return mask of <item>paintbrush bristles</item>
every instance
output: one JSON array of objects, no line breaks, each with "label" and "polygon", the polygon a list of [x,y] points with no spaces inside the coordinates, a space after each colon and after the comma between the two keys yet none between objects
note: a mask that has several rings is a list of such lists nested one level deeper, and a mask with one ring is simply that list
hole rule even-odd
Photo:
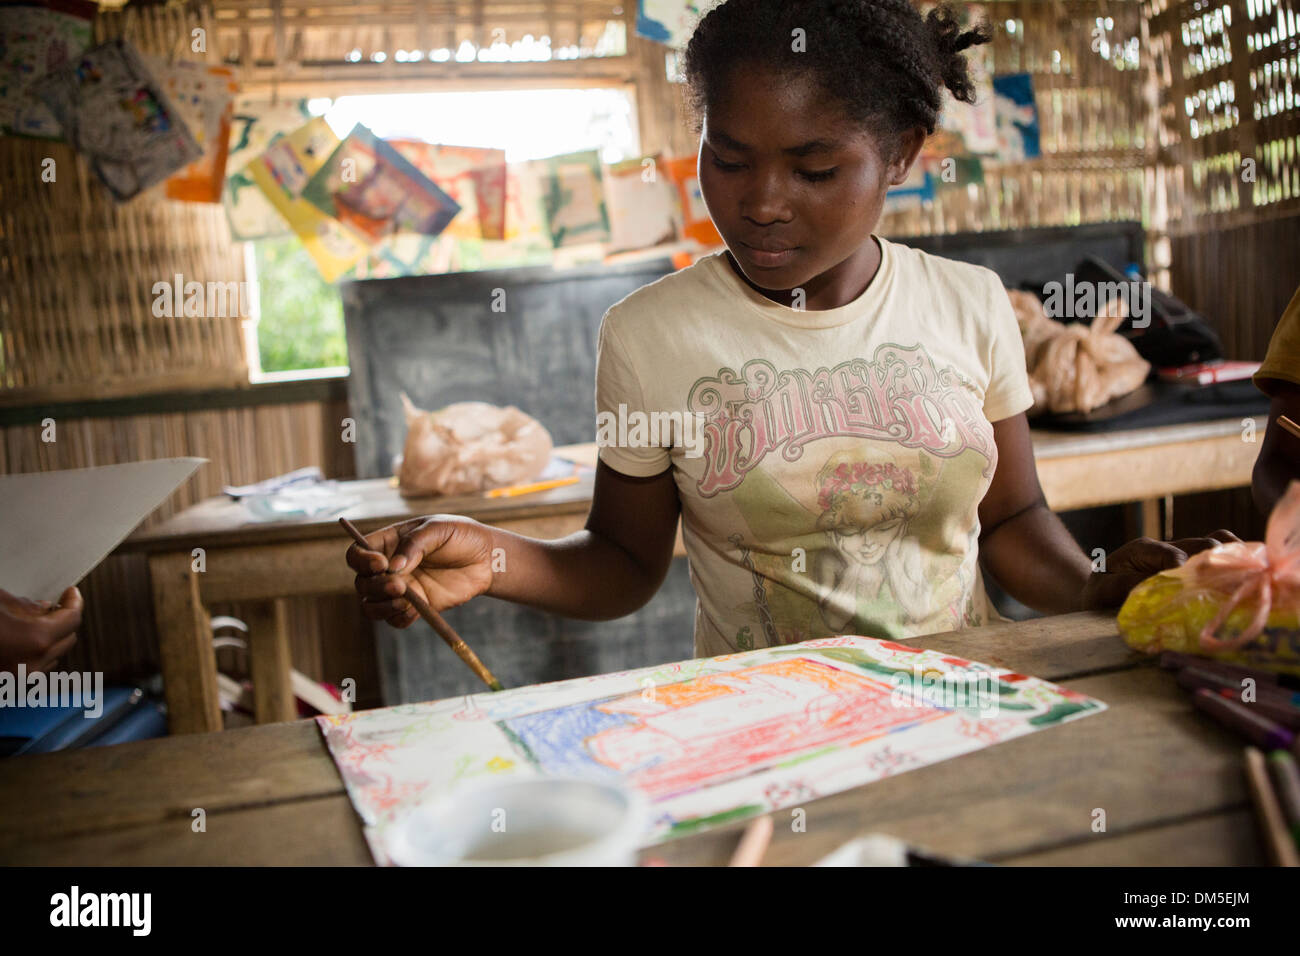
[{"label": "paintbrush bristles", "polygon": [[[408,587],[404,597],[430,625],[444,641],[474,672],[492,691],[502,691],[503,686],[482,663],[473,651],[445,620],[416,593]],[[346,518],[340,517],[339,522],[360,547],[367,550],[373,550],[359,530]]]}]

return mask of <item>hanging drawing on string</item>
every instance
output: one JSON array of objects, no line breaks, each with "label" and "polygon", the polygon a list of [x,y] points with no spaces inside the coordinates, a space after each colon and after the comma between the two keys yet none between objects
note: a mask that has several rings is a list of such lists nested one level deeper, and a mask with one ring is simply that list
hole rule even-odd
[{"label": "hanging drawing on string", "polygon": [[170,98],[133,46],[119,38],[88,50],[32,87],[34,92],[46,103],[70,144],[87,158],[91,167],[117,201],[128,200],[201,157],[202,150]]},{"label": "hanging drawing on string", "polygon": [[828,795],[1105,710],[1102,702],[1047,682],[932,651],[865,637],[839,637],[507,691],[317,719],[378,861],[389,862],[391,828],[417,805],[486,775],[579,776],[618,781],[642,791],[651,803],[653,822],[643,837],[645,845]]}]

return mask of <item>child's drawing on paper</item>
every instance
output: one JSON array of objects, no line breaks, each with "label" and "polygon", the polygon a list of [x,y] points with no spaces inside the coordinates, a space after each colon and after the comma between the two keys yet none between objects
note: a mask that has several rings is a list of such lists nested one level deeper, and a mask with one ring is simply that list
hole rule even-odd
[{"label": "child's drawing on paper", "polygon": [[780,765],[786,759],[850,740],[862,742],[944,714],[929,707],[895,707],[889,684],[799,656],[665,687],[648,696],[638,692],[503,721],[539,768],[556,774],[595,771],[619,775],[656,800]]},{"label": "child's drawing on paper", "polygon": [[[644,839],[646,844],[825,796],[1097,712],[1106,705],[1064,688],[934,651],[861,637],[836,637],[799,644],[436,702],[317,719],[380,862],[385,862],[387,828],[424,800],[437,798],[482,775],[576,775],[621,781],[647,795],[655,818]],[[979,686],[981,694],[950,698],[933,696],[935,674],[959,687]],[[462,720],[468,706],[479,719]]]}]

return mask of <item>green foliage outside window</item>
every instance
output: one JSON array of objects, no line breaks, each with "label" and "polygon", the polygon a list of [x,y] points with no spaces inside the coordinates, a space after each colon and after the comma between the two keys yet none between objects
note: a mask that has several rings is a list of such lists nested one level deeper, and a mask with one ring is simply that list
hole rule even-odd
[{"label": "green foliage outside window", "polygon": [[262,372],[274,372],[348,365],[342,304],[337,288],[324,281],[300,241],[294,235],[258,241],[254,244],[260,311],[257,335]]}]

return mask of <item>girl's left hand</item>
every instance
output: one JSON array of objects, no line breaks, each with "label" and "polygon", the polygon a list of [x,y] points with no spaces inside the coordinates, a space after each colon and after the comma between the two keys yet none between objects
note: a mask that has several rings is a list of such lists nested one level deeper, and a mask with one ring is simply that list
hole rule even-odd
[{"label": "girl's left hand", "polygon": [[1081,602],[1083,609],[1096,610],[1119,607],[1134,587],[1156,573],[1183,565],[1189,556],[1222,543],[1237,542],[1241,540],[1229,530],[1217,530],[1204,537],[1182,539],[1170,542],[1164,542],[1144,537],[1129,542],[1105,557],[1105,571],[1093,571],[1084,587]]}]

